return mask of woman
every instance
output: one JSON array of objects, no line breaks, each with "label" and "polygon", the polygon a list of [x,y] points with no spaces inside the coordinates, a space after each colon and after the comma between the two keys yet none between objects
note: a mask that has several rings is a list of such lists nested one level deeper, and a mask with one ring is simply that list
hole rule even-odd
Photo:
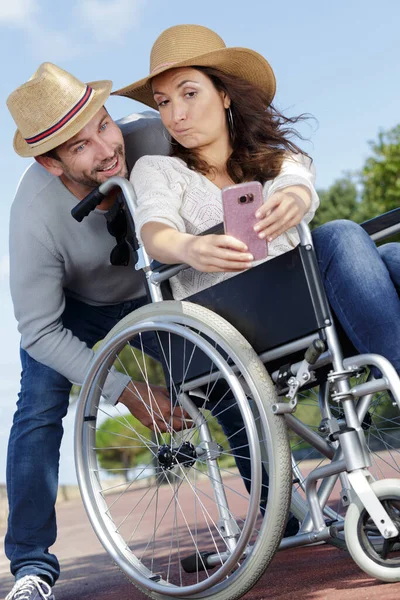
[{"label": "woman", "polygon": [[[303,218],[310,221],[318,204],[318,198],[313,186],[314,175],[310,159],[289,140],[289,131],[281,131],[293,122],[278,114],[270,105],[275,89],[275,78],[267,61],[255,52],[238,49],[223,49],[223,60],[228,63],[245,59],[247,76],[254,80],[247,81],[213,66],[216,54],[221,54],[222,39],[206,28],[197,26],[176,26],[164,32],[154,46],[153,53],[157,58],[158,45],[170,42],[183,47],[178,36],[195,41],[205,50],[212,49],[200,63],[201,67],[158,68],[156,63],[152,71],[160,73],[152,79],[148,97],[142,100],[158,108],[163,122],[172,138],[172,157],[145,157],[138,161],[132,173],[132,179],[138,198],[139,209],[135,218],[138,233],[150,255],[166,262],[184,262],[196,269],[183,272],[171,282],[175,299],[180,299],[251,266],[252,260],[244,244],[229,236],[206,236],[199,238],[195,235],[222,221],[221,188],[245,180],[259,180],[264,186],[265,205],[261,208],[258,235],[268,240],[270,258],[293,248],[298,242],[296,231],[288,231]],[[171,64],[170,56],[158,58],[162,64]],[[199,64],[197,56],[192,64]]]},{"label": "woman", "polygon": [[[271,104],[275,91],[275,78],[269,63],[256,52],[243,48],[227,48],[219,36],[207,28],[194,25],[178,25],[163,32],[152,47],[150,75],[115,93],[133,98],[158,110],[172,141],[171,157],[143,157],[135,165],[131,177],[138,199],[136,222],[137,232],[151,257],[167,263],[185,262],[194,268],[183,272],[171,281],[174,297],[180,299],[248,268],[252,265],[252,258],[244,244],[227,235],[195,236],[222,221],[221,188],[244,181],[257,180],[263,184],[265,204],[257,213],[256,233],[269,244],[269,259],[294,247],[299,241],[294,227],[303,219],[310,221],[318,205],[318,200],[314,187],[314,172],[310,159],[290,139],[291,125],[299,119],[286,119]],[[360,352],[374,352],[386,356],[400,373],[400,303],[395,282],[399,280],[400,253],[398,244],[385,246],[378,250],[363,229],[352,222],[336,221],[314,230],[313,238],[326,291],[333,309],[350,339]]]}]

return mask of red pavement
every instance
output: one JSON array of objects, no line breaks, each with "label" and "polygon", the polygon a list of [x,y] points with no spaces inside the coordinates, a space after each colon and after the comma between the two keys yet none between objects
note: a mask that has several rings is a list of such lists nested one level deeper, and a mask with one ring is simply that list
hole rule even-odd
[{"label": "red pavement", "polygon": [[[383,584],[365,575],[353,562],[347,553],[326,545],[288,550],[277,554],[269,568],[257,585],[245,596],[245,600],[273,600],[277,599],[294,600],[376,600],[398,600],[400,593],[400,584]],[[59,536],[55,549],[61,563],[62,575],[55,589],[56,600],[74,600],[78,598],[86,600],[144,600],[144,596],[131,585],[114,565],[105,553],[92,530],[80,501],[76,500],[60,505],[58,509]],[[0,558],[0,598],[4,598],[12,586],[12,580],[7,571],[7,563],[3,554]],[[5,534],[0,529],[0,537]]]}]

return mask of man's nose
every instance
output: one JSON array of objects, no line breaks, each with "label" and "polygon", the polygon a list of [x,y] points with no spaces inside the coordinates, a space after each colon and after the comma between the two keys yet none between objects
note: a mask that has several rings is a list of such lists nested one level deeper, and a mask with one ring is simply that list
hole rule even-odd
[{"label": "man's nose", "polygon": [[115,154],[115,147],[111,144],[104,140],[100,139],[97,140],[96,151],[97,155],[100,160],[105,160],[113,158]]}]

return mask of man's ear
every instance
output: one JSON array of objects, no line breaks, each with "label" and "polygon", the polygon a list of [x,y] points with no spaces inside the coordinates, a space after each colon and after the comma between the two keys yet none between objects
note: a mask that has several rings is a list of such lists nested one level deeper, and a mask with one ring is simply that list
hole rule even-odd
[{"label": "man's ear", "polygon": [[48,156],[42,155],[38,155],[40,156],[34,157],[37,162],[49,172],[54,175],[60,177],[64,172],[62,167],[61,162],[55,159]]}]

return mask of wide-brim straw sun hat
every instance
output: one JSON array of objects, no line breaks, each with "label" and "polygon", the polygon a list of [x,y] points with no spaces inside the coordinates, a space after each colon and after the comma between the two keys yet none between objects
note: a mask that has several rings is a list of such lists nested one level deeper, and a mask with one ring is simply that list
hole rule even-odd
[{"label": "wide-brim straw sun hat", "polygon": [[243,79],[257,86],[266,92],[269,103],[273,100],[276,88],[276,81],[272,68],[264,57],[255,51],[245,48],[237,47],[227,48],[220,36],[206,27],[198,25],[178,25],[167,29],[158,37],[151,50],[150,63],[150,75],[114,92],[112,94],[129,97],[158,110],[157,106],[154,100],[151,85],[151,78],[173,68],[188,66],[203,66],[213,67],[223,72]]},{"label": "wide-brim straw sun hat", "polygon": [[41,65],[28,82],[23,84],[10,94],[7,100],[7,106],[18,128],[15,134],[13,143],[15,151],[22,157],[34,157],[48,152],[72,138],[91,120],[104,104],[111,92],[112,81],[99,81],[84,83],[56,65],[46,62]]}]

